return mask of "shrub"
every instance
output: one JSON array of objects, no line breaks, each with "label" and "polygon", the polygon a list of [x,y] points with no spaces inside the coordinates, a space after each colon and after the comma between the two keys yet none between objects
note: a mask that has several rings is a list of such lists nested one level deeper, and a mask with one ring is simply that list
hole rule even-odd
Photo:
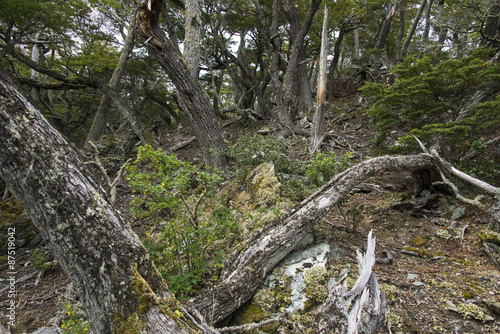
[{"label": "shrub", "polygon": [[331,152],[327,153],[329,154],[317,153],[315,157],[308,166],[306,170],[306,174],[310,181],[317,186],[322,186],[327,182],[337,173],[342,171],[346,169],[350,166],[352,157],[352,152],[348,152],[341,156],[337,159],[336,155]]},{"label": "shrub", "polygon": [[[421,139],[431,141],[429,145],[438,143],[444,146],[453,146],[455,154],[469,149],[472,142],[488,131],[496,130],[500,124],[500,98],[498,94],[500,79],[500,64],[486,61],[491,55],[492,50],[481,50],[467,57],[456,59],[446,59],[443,55],[435,56],[425,56],[420,59],[408,57],[392,71],[398,76],[391,87],[378,83],[367,84],[363,89],[367,95],[375,96],[379,99],[368,112],[375,122],[378,130],[377,144],[382,144],[388,133],[394,130],[402,130],[415,135]],[[410,135],[399,139],[399,145],[390,147],[389,153],[402,153],[409,147],[413,150],[419,147]],[[488,99],[474,101],[480,91],[486,92]]]},{"label": "shrub", "polygon": [[215,197],[217,186],[223,179],[220,171],[215,170],[199,169],[188,162],[181,161],[174,155],[168,155],[159,150],[154,150],[149,146],[139,147],[137,160],[128,169],[128,181],[138,195],[131,201],[132,213],[135,217],[146,219],[152,224],[144,243],[153,261],[169,284],[171,290],[180,298],[187,297],[204,278],[210,276],[210,272],[221,265],[223,257],[221,242],[225,237],[239,233],[239,228],[230,208],[223,207]]}]

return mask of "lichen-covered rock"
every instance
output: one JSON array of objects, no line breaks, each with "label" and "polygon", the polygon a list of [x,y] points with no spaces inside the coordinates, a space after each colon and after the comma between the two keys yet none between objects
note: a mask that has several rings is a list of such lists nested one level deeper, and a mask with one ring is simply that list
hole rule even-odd
[{"label": "lichen-covered rock", "polygon": [[311,303],[315,304],[323,302],[328,296],[327,279],[327,272],[324,266],[320,265],[317,265],[305,271],[306,295]]},{"label": "lichen-covered rock", "polygon": [[238,195],[235,201],[238,205],[246,206],[252,209],[257,209],[263,207],[268,207],[273,205],[279,197],[281,184],[276,177],[273,163],[266,162],[258,166],[248,174],[244,182],[245,190]]}]

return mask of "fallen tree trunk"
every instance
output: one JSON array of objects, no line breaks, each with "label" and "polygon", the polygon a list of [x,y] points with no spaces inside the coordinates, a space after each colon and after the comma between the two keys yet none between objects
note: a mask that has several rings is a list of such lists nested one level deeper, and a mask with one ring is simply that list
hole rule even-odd
[{"label": "fallen tree trunk", "polygon": [[219,281],[209,290],[190,300],[185,304],[190,308],[197,309],[205,318],[209,322],[216,323],[230,315],[238,308],[251,298],[262,283],[265,277],[275,266],[282,259],[291,252],[302,239],[312,230],[313,226],[362,180],[385,171],[410,171],[435,168],[433,158],[428,155],[421,154],[417,155],[395,157],[387,156],[376,158],[362,162],[337,175],[324,186],[289,212],[285,217],[281,217],[269,223],[246,242],[242,250],[235,253],[226,265]]}]

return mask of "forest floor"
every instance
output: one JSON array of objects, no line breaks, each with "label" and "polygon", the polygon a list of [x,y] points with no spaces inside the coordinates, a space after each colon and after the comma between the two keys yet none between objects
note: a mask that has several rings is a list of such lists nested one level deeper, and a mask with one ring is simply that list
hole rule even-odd
[{"label": "forest floor", "polygon": [[[377,241],[376,253],[387,251],[394,257],[391,264],[376,264],[374,270],[382,289],[386,293],[389,310],[382,333],[500,333],[500,268],[494,265],[484,251],[478,232],[486,228],[490,219],[481,210],[449,198],[442,198],[439,203],[445,211],[443,217],[415,216],[403,210],[395,210],[391,205],[407,198],[412,192],[414,185],[410,174],[383,174],[366,180],[362,188],[371,190],[352,194],[345,203],[329,212],[315,228],[316,243],[328,241],[337,255],[330,259],[329,265],[333,272],[349,267],[354,278],[357,272],[355,249],[363,250],[369,230],[373,230]],[[67,289],[69,280],[60,267],[42,269],[44,263],[50,263],[52,256],[47,250],[42,265],[35,260],[32,252],[26,251],[16,255],[16,313],[15,326],[10,328],[12,334],[32,332],[58,314],[67,321],[72,317],[71,310],[62,310],[62,300],[68,297]],[[343,103],[335,102],[330,105],[326,129],[334,134],[323,150],[333,150],[338,155],[354,150],[356,160],[366,159],[370,155],[369,144],[374,135],[373,129],[360,111],[363,105],[352,99]],[[0,262],[0,308],[2,312],[2,325],[6,328],[10,271],[7,264]],[[307,150],[307,141],[295,138],[291,142],[291,153],[295,158]],[[125,184],[118,193],[117,205],[126,216],[129,192]],[[181,158],[190,160],[200,156],[195,144],[177,152]],[[190,136],[183,130],[165,137],[171,145]],[[452,209],[458,207],[463,212],[452,220]],[[226,129],[234,136],[242,129]],[[261,127],[253,125],[252,132]],[[2,203],[0,210],[7,210]],[[288,333],[282,329],[278,333]]]}]

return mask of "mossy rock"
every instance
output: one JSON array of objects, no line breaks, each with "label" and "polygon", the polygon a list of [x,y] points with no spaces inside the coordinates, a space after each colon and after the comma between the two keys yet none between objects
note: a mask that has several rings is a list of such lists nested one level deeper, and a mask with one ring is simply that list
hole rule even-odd
[{"label": "mossy rock", "polygon": [[479,232],[478,231],[477,235],[482,241],[486,242],[493,243],[500,246],[500,233],[492,231],[487,230],[483,230]]},{"label": "mossy rock", "polygon": [[274,168],[274,164],[267,162],[258,166],[249,173],[243,182],[243,186],[245,190],[238,195],[235,200],[237,206],[253,210],[254,209],[258,209],[262,207],[271,207],[276,203],[280,195],[280,191],[281,185],[275,174]]},{"label": "mossy rock", "polygon": [[8,201],[0,205],[0,253],[6,254],[7,252],[8,238],[12,228],[16,230],[14,233],[16,248],[25,247],[29,249],[36,245],[41,239],[40,234],[27,215],[23,206],[17,199],[13,197]]}]

